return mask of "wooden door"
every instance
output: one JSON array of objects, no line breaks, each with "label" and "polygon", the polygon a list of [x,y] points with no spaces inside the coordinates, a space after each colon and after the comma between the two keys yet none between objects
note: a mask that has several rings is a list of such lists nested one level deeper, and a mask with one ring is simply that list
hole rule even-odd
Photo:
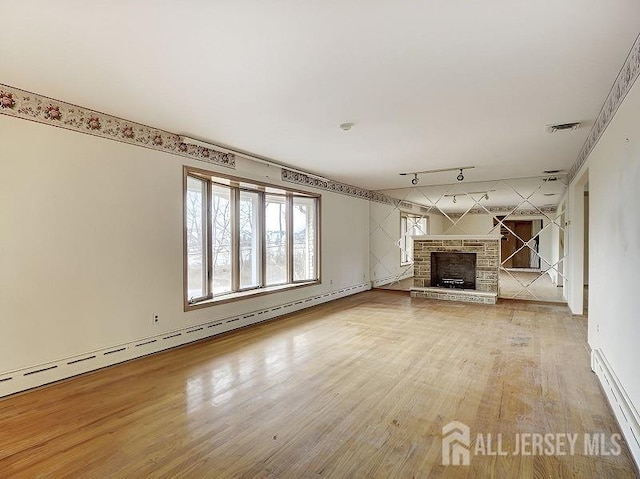
[{"label": "wooden door", "polygon": [[524,243],[530,240],[532,236],[532,221],[515,221],[515,227],[513,230],[517,236],[516,241],[516,250],[522,248],[513,258],[513,268],[529,268],[530,266],[531,249],[527,247],[523,248]]},{"label": "wooden door", "polygon": [[514,255],[515,252],[523,246],[525,242],[530,240],[532,236],[532,221],[503,221],[504,227],[500,228],[503,236],[501,244],[501,262],[503,267],[508,268],[530,268],[530,258],[531,250],[528,248],[524,248]]},{"label": "wooden door", "polygon": [[504,225],[501,229],[502,238],[501,245],[501,262],[503,267],[508,268],[513,267],[513,258],[512,256],[516,249],[516,243],[515,236],[510,232],[515,230],[515,221],[504,221]]}]

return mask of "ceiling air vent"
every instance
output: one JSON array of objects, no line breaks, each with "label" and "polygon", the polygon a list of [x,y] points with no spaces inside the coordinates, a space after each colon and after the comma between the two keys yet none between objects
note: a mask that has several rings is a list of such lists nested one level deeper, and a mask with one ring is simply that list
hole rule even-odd
[{"label": "ceiling air vent", "polygon": [[577,130],[580,126],[580,122],[574,122],[572,123],[568,123],[552,125],[547,125],[545,128],[548,133],[553,133],[565,131],[573,131]]}]

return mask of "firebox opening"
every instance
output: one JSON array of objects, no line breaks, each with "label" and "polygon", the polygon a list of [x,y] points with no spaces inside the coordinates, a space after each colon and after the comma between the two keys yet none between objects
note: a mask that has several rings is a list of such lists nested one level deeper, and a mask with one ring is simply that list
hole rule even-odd
[{"label": "firebox opening", "polygon": [[476,253],[431,252],[431,286],[438,287],[464,289],[476,289]]}]

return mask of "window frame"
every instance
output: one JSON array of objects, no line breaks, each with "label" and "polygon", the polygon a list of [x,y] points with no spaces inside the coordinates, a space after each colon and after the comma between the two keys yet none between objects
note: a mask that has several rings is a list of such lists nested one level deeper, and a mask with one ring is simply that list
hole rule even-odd
[{"label": "window frame", "polygon": [[[430,217],[427,215],[423,215],[407,212],[401,211],[400,216],[400,239],[401,243],[405,248],[400,247],[400,266],[408,266],[414,264],[414,260],[405,261],[406,245],[406,237],[412,235],[407,235],[407,232],[409,224],[409,218],[415,218],[424,219],[425,223],[426,229],[425,235],[428,235],[430,231]],[[403,228],[403,220],[407,226],[406,230]],[[411,230],[413,230],[414,226],[411,226]]]},{"label": "window frame", "polygon": [[[321,284],[321,202],[322,195],[275,184],[271,184],[251,179],[238,177],[184,165],[183,170],[183,293],[184,312],[239,300],[301,287]],[[205,233],[207,259],[206,264],[207,271],[203,275],[207,281],[205,297],[189,298],[188,281],[189,267],[188,263],[187,224],[188,215],[187,204],[187,184],[189,176],[205,182],[206,197],[204,201],[206,210],[206,225],[202,227]],[[211,221],[212,203],[212,185],[221,185],[230,189],[231,220],[231,292],[213,293],[212,283],[213,279],[213,256],[212,252],[213,232],[213,221]],[[286,282],[266,286],[266,218],[265,211],[267,195],[280,196],[284,198],[286,217]],[[293,209],[294,197],[310,198],[315,200],[315,220],[316,232],[314,240],[315,256],[315,279],[294,280],[294,252]],[[258,217],[257,222],[258,248],[258,286],[241,287],[240,244],[240,199],[241,191],[258,193]],[[220,183],[220,179],[226,180],[230,184]]]}]

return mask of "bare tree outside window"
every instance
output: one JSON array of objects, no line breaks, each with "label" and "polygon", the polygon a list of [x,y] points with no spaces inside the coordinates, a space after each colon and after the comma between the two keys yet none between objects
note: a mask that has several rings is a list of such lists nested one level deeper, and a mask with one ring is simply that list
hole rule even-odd
[{"label": "bare tree outside window", "polygon": [[266,261],[266,285],[286,283],[287,279],[287,230],[286,232],[287,216],[285,196],[266,195],[265,209]]},{"label": "bare tree outside window", "polygon": [[240,265],[240,288],[250,288],[259,286],[260,282],[259,271],[260,256],[259,251],[260,234],[258,221],[259,213],[259,194],[256,192],[240,191],[240,198],[239,209],[240,253],[239,257]]},{"label": "bare tree outside window", "polygon": [[185,210],[186,214],[186,236],[187,280],[188,298],[200,298],[207,296],[206,277],[206,263],[207,259],[206,248],[206,232],[205,228],[206,202],[206,182],[197,178],[187,177],[187,183],[186,206]]},{"label": "bare tree outside window", "polygon": [[217,185],[212,185],[212,210],[211,214],[212,226],[213,293],[218,294],[232,291],[232,263],[231,240],[231,209],[230,188]]},{"label": "bare tree outside window", "polygon": [[296,281],[312,279],[316,277],[316,240],[317,236],[316,231],[316,215],[315,200],[311,198],[300,198],[293,198],[293,259],[294,263],[293,268],[293,279]]}]

